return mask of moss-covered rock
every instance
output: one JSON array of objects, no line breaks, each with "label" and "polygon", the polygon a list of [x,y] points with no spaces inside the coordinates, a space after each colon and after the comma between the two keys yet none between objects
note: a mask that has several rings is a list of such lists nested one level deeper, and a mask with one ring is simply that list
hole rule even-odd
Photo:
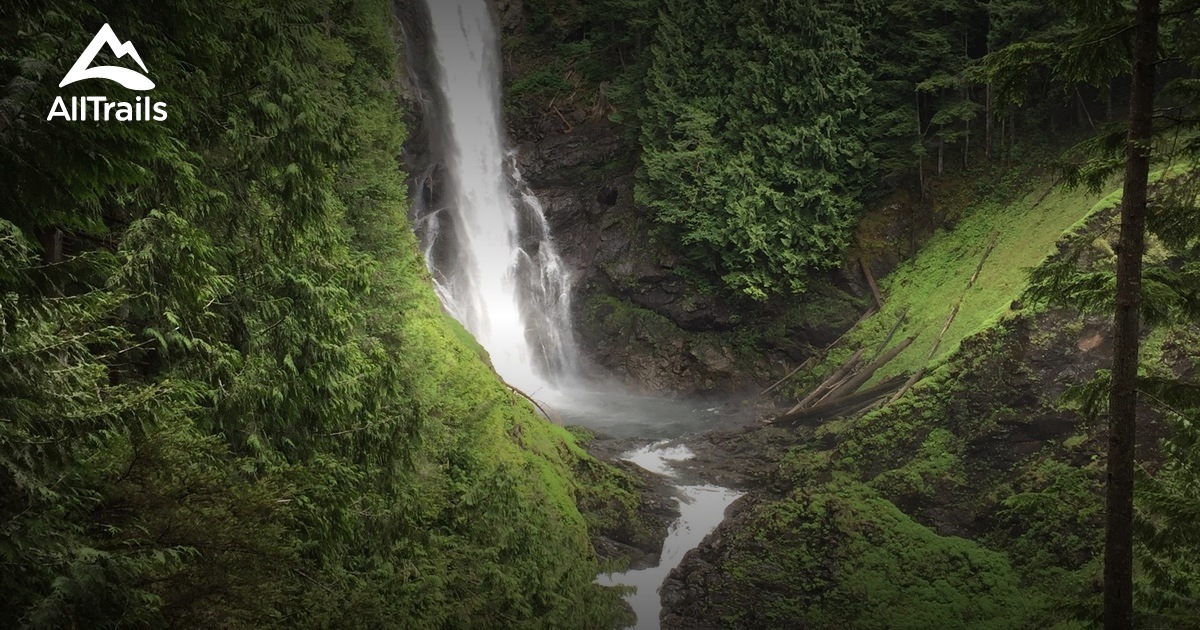
[{"label": "moss-covered rock", "polygon": [[1038,594],[1022,586],[1006,555],[987,550],[967,539],[942,536],[914,520],[870,488],[851,481],[837,481],[812,489],[800,489],[776,499],[755,503],[722,526],[714,564],[672,575],[665,589],[665,599],[670,605],[663,627],[697,629],[704,628],[1028,628],[1039,601]]}]

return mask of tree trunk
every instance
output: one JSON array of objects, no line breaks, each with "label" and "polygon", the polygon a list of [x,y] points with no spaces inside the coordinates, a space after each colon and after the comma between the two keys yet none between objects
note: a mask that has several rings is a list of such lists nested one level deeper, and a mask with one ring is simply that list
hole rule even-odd
[{"label": "tree trunk", "polygon": [[42,248],[42,264],[49,265],[60,263],[64,259],[63,248],[63,233],[60,229],[54,228],[47,228],[40,231],[38,235]]},{"label": "tree trunk", "polygon": [[1104,630],[1131,630],[1133,626],[1132,586],[1133,542],[1132,530],[1136,412],[1137,397],[1136,378],[1138,365],[1142,266],[1154,95],[1154,66],[1156,59],[1160,0],[1137,0],[1137,23],[1133,56],[1131,99],[1122,203],[1120,233],[1117,255],[1113,364],[1110,398],[1109,438],[1106,499],[1107,522],[1104,567]]},{"label": "tree trunk", "polygon": [[1008,158],[1011,159],[1013,150],[1014,150],[1017,134],[1017,127],[1015,114],[1011,114],[1009,117],[1009,122],[1008,126],[1010,132],[1008,150]]},{"label": "tree trunk", "polygon": [[985,150],[985,161],[990,162],[992,158],[994,126],[993,119],[993,86],[990,82],[986,85],[985,100],[985,136],[984,140]]},{"label": "tree trunk", "polygon": [[1115,91],[1114,80],[1110,79],[1106,91],[1106,98],[1105,121],[1112,121],[1114,116],[1114,106],[1113,95]]},{"label": "tree trunk", "polygon": [[[986,85],[985,92],[985,136],[984,140],[985,156],[985,161],[990,163],[992,159],[994,127],[993,117],[994,97],[994,90],[992,82],[989,81]],[[990,34],[991,28],[991,6],[989,2],[987,15],[988,23],[988,39],[986,51],[989,56],[992,52],[992,47]]]},{"label": "tree trunk", "polygon": [[964,171],[969,169],[970,134],[970,119],[964,121],[965,125],[963,157],[963,165]]},{"label": "tree trunk", "polygon": [[[917,146],[923,150],[923,134],[921,120],[921,105],[920,92],[916,90],[916,136]],[[919,201],[924,201],[925,183],[923,164],[923,155],[919,153],[917,157],[919,193]]]},{"label": "tree trunk", "polygon": [[1005,149],[1005,142],[1007,127],[1007,118],[1002,116],[1000,120],[999,141],[999,149],[1000,159],[1002,166],[1007,166],[1007,153]]},{"label": "tree trunk", "polygon": [[[970,137],[970,117],[964,117],[964,129],[963,168],[965,172],[968,168]],[[969,49],[969,37],[970,33],[969,26],[964,29],[962,43],[963,47],[964,59],[967,65],[971,64]],[[963,97],[965,102],[971,103],[971,97],[970,84],[964,80],[963,83]]]}]

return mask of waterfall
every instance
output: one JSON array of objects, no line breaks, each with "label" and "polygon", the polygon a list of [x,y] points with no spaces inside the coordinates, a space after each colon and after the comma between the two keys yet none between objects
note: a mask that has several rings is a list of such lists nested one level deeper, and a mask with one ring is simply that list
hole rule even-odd
[{"label": "waterfall", "polygon": [[[424,0],[431,19],[432,71],[438,105],[437,120],[441,137],[433,146],[436,164],[442,165],[442,181],[435,182],[432,168],[415,182],[417,190],[416,225],[437,292],[445,308],[475,336],[489,353],[495,368],[506,380],[532,394],[574,370],[575,354],[570,317],[570,277],[555,249],[541,204],[520,176],[514,152],[506,148],[501,115],[499,45],[488,0]],[[426,194],[437,184],[438,195]]]}]

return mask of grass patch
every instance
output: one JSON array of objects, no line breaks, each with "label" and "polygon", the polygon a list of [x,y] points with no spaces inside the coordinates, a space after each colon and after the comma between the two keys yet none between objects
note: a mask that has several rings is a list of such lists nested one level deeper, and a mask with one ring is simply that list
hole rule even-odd
[{"label": "grass patch", "polygon": [[916,341],[876,374],[875,381],[899,374],[911,373],[925,366],[928,354],[994,235],[998,238],[973,287],[964,295],[961,307],[932,360],[933,365],[955,352],[963,339],[1005,317],[1028,284],[1030,270],[1056,251],[1056,246],[1063,233],[1074,229],[1095,212],[1110,207],[1119,194],[1104,197],[1082,189],[1068,190],[1043,177],[1025,186],[1024,195],[1003,202],[994,195],[969,208],[952,230],[939,230],[915,257],[905,262],[879,283],[886,299],[884,308],[850,333],[849,341],[832,354],[817,374],[832,371],[859,346],[873,350],[881,344],[905,310],[908,318],[897,332],[892,344],[913,335]]}]

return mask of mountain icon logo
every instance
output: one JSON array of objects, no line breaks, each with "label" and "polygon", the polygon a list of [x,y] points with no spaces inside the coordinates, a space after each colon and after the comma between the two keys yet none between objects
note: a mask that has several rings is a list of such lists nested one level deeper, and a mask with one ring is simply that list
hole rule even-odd
[{"label": "mountain icon logo", "polygon": [[129,89],[141,91],[149,90],[155,87],[155,83],[145,75],[129,68],[114,66],[101,66],[89,67],[102,48],[107,45],[113,54],[118,58],[128,55],[146,72],[146,67],[132,42],[121,42],[107,22],[102,27],[60,83],[60,88],[78,81],[97,78],[112,80]]}]

